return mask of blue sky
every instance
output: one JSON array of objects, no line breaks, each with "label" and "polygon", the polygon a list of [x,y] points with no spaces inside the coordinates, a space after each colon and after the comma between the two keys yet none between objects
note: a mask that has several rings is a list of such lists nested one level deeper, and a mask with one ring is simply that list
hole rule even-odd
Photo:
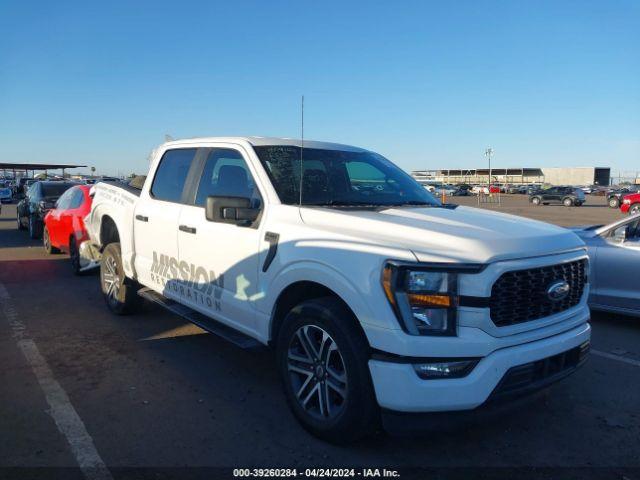
[{"label": "blue sky", "polygon": [[144,172],[148,152],[169,134],[176,138],[206,135],[254,135],[299,136],[299,104],[302,93],[306,100],[306,137],[355,144],[380,152],[406,169],[484,166],[484,148],[493,146],[495,166],[610,166],[616,170],[640,170],[640,1],[384,1],[227,1],[31,2],[0,0],[0,161],[73,162],[95,165],[100,173]]}]

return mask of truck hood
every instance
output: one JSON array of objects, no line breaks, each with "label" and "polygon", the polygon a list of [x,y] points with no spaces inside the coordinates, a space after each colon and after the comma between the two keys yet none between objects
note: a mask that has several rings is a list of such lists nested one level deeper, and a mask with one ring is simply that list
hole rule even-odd
[{"label": "truck hood", "polygon": [[383,247],[396,248],[405,248],[412,251],[418,260],[424,262],[450,262],[487,263],[502,260],[541,256],[585,247],[585,243],[569,230],[546,223],[506,214],[467,207],[448,208],[428,207],[412,208],[391,208],[378,211],[319,208],[303,208],[299,211],[305,224],[322,232],[333,233],[337,237],[343,236]]}]

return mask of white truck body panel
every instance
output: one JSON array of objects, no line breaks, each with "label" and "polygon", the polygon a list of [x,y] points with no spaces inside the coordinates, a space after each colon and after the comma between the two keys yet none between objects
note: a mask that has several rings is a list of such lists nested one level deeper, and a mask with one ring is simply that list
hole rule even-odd
[{"label": "white truck body panel", "polygon": [[[588,284],[579,305],[542,319],[499,328],[491,321],[487,308],[459,307],[457,336],[414,336],[404,332],[381,286],[381,272],[387,260],[417,263],[486,264],[480,273],[459,274],[459,294],[488,298],[493,284],[504,272],[552,265],[587,258],[583,242],[574,234],[557,226],[505,214],[464,207],[454,209],[419,207],[385,209],[380,211],[333,209],[282,204],[254,149],[254,145],[301,145],[297,140],[229,137],[194,139],[166,143],[154,152],[147,180],[139,196],[110,184],[95,184],[92,210],[85,223],[92,241],[98,248],[104,247],[101,234],[105,218],[110,218],[117,227],[126,275],[145,286],[266,343],[271,340],[271,320],[279,295],[289,286],[302,281],[320,283],[340,297],[354,313],[373,349],[408,357],[484,357],[477,368],[465,379],[425,381],[417,377],[410,364],[395,364],[370,360],[370,368],[378,402],[382,407],[403,411],[429,411],[473,408],[484,402],[508,367],[557,353],[561,348],[577,346],[589,339]],[[203,207],[154,199],[149,193],[155,172],[164,153],[174,148],[228,148],[241,152],[264,204],[257,226],[249,228],[206,220]],[[270,245],[264,237],[267,232],[279,233],[276,257],[265,273],[262,268]],[[364,151],[355,147],[306,141],[304,147]],[[193,233],[178,228],[196,229]]]}]

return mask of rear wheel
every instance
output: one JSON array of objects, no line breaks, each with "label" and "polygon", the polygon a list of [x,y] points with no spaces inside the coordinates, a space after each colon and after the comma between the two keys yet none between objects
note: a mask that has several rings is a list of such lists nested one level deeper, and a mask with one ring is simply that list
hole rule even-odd
[{"label": "rear wheel", "polygon": [[16,215],[17,229],[20,230],[25,230],[25,228],[21,220],[19,212],[18,211]]},{"label": "rear wheel", "polygon": [[563,200],[563,204],[565,207],[569,207],[573,206],[574,201],[570,198],[568,197],[564,199]]},{"label": "rear wheel", "polygon": [[636,203],[631,205],[629,211],[629,215],[633,215],[640,214],[640,203]]},{"label": "rear wheel", "polygon": [[608,204],[610,208],[619,208],[620,204],[619,199],[616,197],[612,197],[611,199],[610,197]]},{"label": "rear wheel", "polygon": [[118,315],[125,315],[131,313],[136,310],[141,301],[137,294],[139,285],[125,276],[122,263],[120,243],[111,243],[105,247],[101,261],[100,274],[101,287],[105,301],[109,309],[114,313]]},{"label": "rear wheel", "polygon": [[29,228],[29,237],[32,239],[37,239],[41,237],[42,231],[42,226],[40,222],[31,214],[29,217],[28,230]]},{"label": "rear wheel", "polygon": [[43,233],[43,246],[46,253],[50,254],[59,253],[59,249],[55,247],[52,246],[48,229],[45,225],[45,227]]},{"label": "rear wheel", "polygon": [[534,197],[531,199],[531,203],[537,206],[541,204],[541,199],[538,197]]},{"label": "rear wheel", "polygon": [[336,443],[344,443],[353,441],[372,432],[377,425],[378,409],[368,367],[368,345],[351,312],[336,298],[327,297],[303,302],[292,309],[285,319],[278,336],[276,352],[279,370],[288,403],[296,417],[303,427],[320,438]]}]

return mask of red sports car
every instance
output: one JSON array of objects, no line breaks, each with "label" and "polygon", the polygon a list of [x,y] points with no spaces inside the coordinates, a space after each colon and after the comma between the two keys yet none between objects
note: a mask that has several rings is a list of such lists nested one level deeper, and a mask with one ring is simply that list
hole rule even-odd
[{"label": "red sports car", "polygon": [[636,193],[634,194],[624,195],[620,208],[621,212],[631,215],[640,214],[640,193]]},{"label": "red sports car", "polygon": [[83,219],[91,210],[92,199],[89,194],[90,186],[84,185],[78,185],[67,190],[58,200],[55,207],[47,213],[44,219],[43,244],[45,250],[50,254],[62,251],[69,253],[74,274],[79,274],[87,266],[85,261],[82,261],[80,254],[80,245],[88,238]]}]

